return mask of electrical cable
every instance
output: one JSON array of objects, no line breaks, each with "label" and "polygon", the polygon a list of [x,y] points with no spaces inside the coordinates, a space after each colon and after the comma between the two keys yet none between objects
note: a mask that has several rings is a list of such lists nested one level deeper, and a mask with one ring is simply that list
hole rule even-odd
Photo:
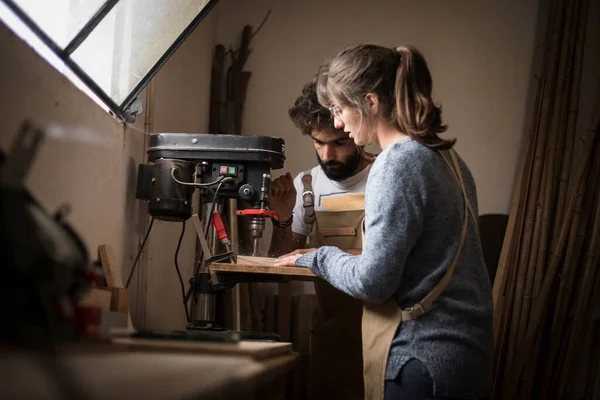
[{"label": "electrical cable", "polygon": [[182,228],[180,236],[178,242],[174,257],[175,265],[181,288],[184,308],[188,324],[190,321],[190,317],[187,305],[185,288],[182,277],[179,267],[178,262],[178,255],[181,245],[182,241],[185,231],[185,221],[182,222]]},{"label": "electrical cable", "polygon": [[147,230],[145,236],[139,249],[135,259],[127,280],[126,283],[125,288],[128,288],[134,272],[138,261],[141,255],[143,249],[149,236],[151,230],[154,222],[154,217],[152,217]]},{"label": "electrical cable", "polygon": [[212,222],[212,218],[214,211],[215,213],[216,205],[216,200],[219,192],[223,184],[224,183],[229,180],[233,180],[232,178],[228,177],[219,182],[219,184],[216,189],[213,197],[211,211],[208,220],[208,222],[205,233],[205,236],[208,237],[208,233],[210,232]]},{"label": "electrical cable", "polygon": [[[233,178],[228,177],[221,180],[214,193],[212,203],[211,210],[204,233],[205,237],[208,237],[208,233],[209,233],[212,222],[212,215],[216,208],[216,200],[219,192],[223,183],[229,180],[233,180]],[[193,276],[196,277],[200,271],[203,262],[207,257],[202,253],[201,257],[197,261],[195,270]]]},{"label": "electrical cable", "polygon": [[196,183],[184,182],[177,179],[174,174],[176,170],[176,168],[172,168],[171,171],[171,176],[174,181],[179,184],[186,186],[191,186],[195,187],[204,188],[209,187],[223,181],[228,178],[221,176],[216,180],[212,182],[204,183]]}]

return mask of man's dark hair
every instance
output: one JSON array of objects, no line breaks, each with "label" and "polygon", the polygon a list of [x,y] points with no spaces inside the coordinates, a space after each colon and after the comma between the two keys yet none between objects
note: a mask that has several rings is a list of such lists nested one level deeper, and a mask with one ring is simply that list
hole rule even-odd
[{"label": "man's dark hair", "polygon": [[334,132],[339,131],[334,126],[330,111],[319,104],[317,96],[315,80],[304,85],[301,96],[296,99],[294,106],[289,109],[289,115],[292,121],[304,135],[310,135],[313,130],[327,130]]}]

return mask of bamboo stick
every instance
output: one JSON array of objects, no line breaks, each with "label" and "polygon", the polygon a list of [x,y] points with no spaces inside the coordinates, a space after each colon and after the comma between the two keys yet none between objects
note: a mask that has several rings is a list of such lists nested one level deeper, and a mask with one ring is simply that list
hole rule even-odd
[{"label": "bamboo stick", "polygon": [[[594,397],[595,392],[596,380],[599,375],[600,371],[600,352],[594,351],[592,353],[588,367],[588,373],[586,378],[585,393],[584,400],[591,400],[598,397]],[[592,337],[592,349],[596,349],[600,348],[600,320],[596,320],[595,326]]]},{"label": "bamboo stick", "polygon": [[[600,245],[600,200],[596,197],[595,214],[590,242],[589,249],[586,255],[586,259],[581,289],[578,294],[575,309],[575,315],[572,324],[572,328],[567,348],[567,355],[564,364],[564,372],[560,380],[560,384],[558,392],[560,396],[564,396],[568,390],[568,383],[573,382],[574,378],[573,374],[577,367],[577,362],[580,356],[583,342],[582,337],[592,321],[587,319],[591,313],[589,312],[590,304],[589,300],[593,292],[594,280],[597,271],[596,256],[596,250]],[[590,197],[595,197],[593,192]]]},{"label": "bamboo stick", "polygon": [[559,187],[559,191],[555,217],[558,222],[555,227],[551,243],[551,248],[555,249],[560,231],[560,224],[563,220],[564,210],[567,195],[568,183],[571,171],[574,140],[576,135],[576,130],[583,63],[583,57],[587,24],[586,21],[587,12],[589,5],[589,0],[581,0],[578,9],[579,18],[572,83],[570,97],[570,107],[567,122],[567,128],[565,146],[565,157],[562,164]]},{"label": "bamboo stick", "polygon": [[494,361],[494,377],[492,395],[492,400],[498,399],[502,399],[502,395],[501,391],[503,387],[503,381],[507,375],[504,366],[506,363],[507,356],[505,350],[507,346],[507,337],[509,318],[509,312],[512,307],[514,299],[513,294],[516,282],[516,265],[514,261],[510,264],[515,267],[510,269],[509,273],[507,289],[508,291],[506,298],[502,305],[500,324],[499,328],[501,333],[498,341],[495,342]]},{"label": "bamboo stick", "polygon": [[222,133],[222,125],[224,109],[224,105],[222,89],[223,79],[223,74],[225,62],[225,47],[222,45],[215,46],[213,60],[211,68],[210,95],[209,120],[209,132],[213,134],[218,134]]},{"label": "bamboo stick", "polygon": [[[550,394],[554,395],[555,398],[559,399],[558,392],[560,381],[560,375],[562,372],[562,367],[567,354],[567,339],[564,337],[558,350],[558,353],[556,357],[556,369],[554,372],[553,378],[544,389],[548,389],[547,393],[550,393],[546,396],[551,397]],[[568,335],[570,332],[572,327],[568,326],[566,328]]]},{"label": "bamboo stick", "polygon": [[[570,342],[573,338],[573,331],[572,327],[579,300],[585,299],[586,305],[590,296],[586,292],[585,284],[593,284],[593,273],[590,278],[590,283],[584,281],[585,269],[581,267],[587,264],[582,258],[582,252],[583,242],[588,232],[588,221],[591,220],[592,207],[599,181],[593,176],[600,173],[600,161],[596,158],[588,180],[585,184],[585,189],[577,207],[581,210],[575,212],[569,240],[569,247],[565,256],[564,266],[561,279],[559,293],[556,299],[556,305],[551,332],[551,347],[547,350],[554,367],[552,374],[543,376],[549,387],[551,383],[555,393],[559,393],[560,387],[566,383],[561,383],[561,377],[570,372],[565,360],[574,354],[570,347]],[[582,316],[578,318],[585,320],[586,310],[581,310]],[[581,339],[578,332],[576,339]],[[560,358],[558,354],[565,354]],[[597,141],[596,146],[600,145]]]},{"label": "bamboo stick", "polygon": [[500,256],[493,287],[494,316],[497,316],[499,308],[505,292],[507,278],[509,271],[509,266],[514,265],[511,261],[511,250],[514,250],[517,246],[512,244],[520,243],[520,235],[517,235],[514,242],[515,230],[522,230],[522,213],[520,211],[520,205],[523,204],[527,197],[531,173],[531,168],[533,164],[534,144],[536,143],[543,96],[545,85],[545,76],[540,82],[538,79],[538,88],[536,98],[536,105],[532,125],[524,147],[524,154],[521,158],[518,177],[513,194],[507,227]]},{"label": "bamboo stick", "polygon": [[[541,288],[537,303],[532,313],[531,323],[520,346],[518,353],[520,357],[520,362],[526,355],[527,349],[531,348],[533,340],[541,321],[547,310],[549,292],[557,273],[559,261],[565,246],[567,237],[568,229],[570,227],[571,219],[578,193],[578,189],[582,186],[583,179],[588,169],[593,146],[600,123],[600,90],[599,90],[587,140],[587,145],[584,150],[574,183],[575,193],[571,196],[568,203],[557,246],[557,251],[551,256],[549,266]],[[522,363],[516,363],[514,368],[511,373],[511,381],[507,384],[510,389],[511,383],[517,382],[523,369]]]},{"label": "bamboo stick", "polygon": [[516,249],[520,240],[520,232],[522,228],[524,214],[521,210],[519,206],[525,203],[527,197],[531,173],[531,168],[533,164],[534,144],[537,139],[537,134],[543,94],[544,82],[543,79],[539,85],[536,102],[537,106],[535,112],[531,130],[524,148],[526,151],[521,159],[517,183],[513,195],[509,219],[496,274],[493,287],[494,315],[494,323],[495,343],[498,343],[501,323],[504,314],[500,308],[505,297],[506,282],[511,280],[508,276],[512,267],[513,271],[515,265],[514,261],[516,254]]},{"label": "bamboo stick", "polygon": [[[522,250],[519,255],[519,260],[517,266],[517,280],[508,340],[508,352],[506,366],[508,370],[512,369],[514,356],[520,340],[518,329],[522,308],[522,301],[527,270],[533,233],[537,196],[540,190],[548,134],[556,83],[558,57],[562,31],[562,12],[558,12],[555,17],[551,35],[549,57],[547,65],[544,94],[542,102],[542,109],[533,165],[530,193],[535,194],[528,197],[525,212],[525,222],[521,246]],[[561,1],[559,11],[564,6],[565,2]]]},{"label": "bamboo stick", "polygon": [[[565,135],[564,156],[560,173],[560,178],[558,184],[558,195],[555,216],[555,224],[551,240],[550,249],[556,249],[556,243],[558,239],[558,234],[563,219],[564,209],[573,154],[573,146],[575,135],[575,128],[578,111],[579,94],[580,90],[583,53],[585,34],[585,24],[578,23],[576,50],[575,51],[572,82],[570,88],[568,118]],[[556,370],[558,363],[556,364],[550,351],[550,355],[546,361],[545,372],[543,377],[541,386],[544,390],[549,387],[552,378],[553,370]],[[582,21],[582,14],[586,13],[588,5],[588,0],[582,0],[577,8],[578,21]],[[541,285],[541,279],[534,282],[534,297],[539,293]],[[560,124],[562,129],[563,121]]]},{"label": "bamboo stick", "polygon": [[578,0],[569,0],[567,4],[566,21],[562,42],[560,62],[555,94],[549,145],[547,149],[547,160],[546,165],[548,169],[549,178],[546,185],[544,195],[544,207],[542,223],[540,254],[538,256],[535,277],[537,291],[534,294],[538,293],[546,263],[546,257],[551,228],[551,224],[554,219],[556,198],[556,189],[554,177],[557,170],[555,163],[557,158],[556,153],[558,149],[564,150],[558,146],[559,136],[564,138],[564,131],[560,130],[560,118],[566,114],[568,96],[566,92],[570,91],[570,66],[575,50],[575,42],[577,31],[577,21],[578,15],[577,10]]},{"label": "bamboo stick", "polygon": [[[528,362],[528,365],[526,367],[526,371],[523,378],[519,384],[519,394],[518,399],[530,399],[533,397],[532,394],[535,382],[535,378],[537,367],[533,362]],[[539,358],[542,347],[542,340],[536,340],[534,346],[532,353],[532,360]]]},{"label": "bamboo stick", "polygon": [[[536,143],[545,85],[545,73],[541,77],[537,80],[538,84],[532,125],[524,147],[526,153],[521,158],[517,182],[513,193],[507,226],[493,287],[493,305],[495,317],[499,315],[500,305],[503,301],[510,267],[515,265],[509,262],[512,250],[517,247],[516,243],[520,243],[520,237],[513,241],[515,229],[520,230],[517,220],[520,213],[523,196],[526,202],[531,172],[533,144]],[[550,43],[550,26],[555,17],[558,12],[558,5],[561,0],[551,0],[551,4],[546,29],[546,43]],[[549,57],[549,51],[545,50],[542,65],[545,66]],[[495,318],[494,327],[494,332],[498,332],[499,318]],[[526,173],[527,178],[523,179]]]},{"label": "bamboo stick", "polygon": [[555,385],[558,383],[557,379],[560,375],[564,363],[558,356],[566,350],[565,328],[569,328],[565,323],[566,314],[570,296],[565,296],[566,291],[565,287],[573,285],[574,278],[570,276],[573,269],[569,269],[575,252],[576,233],[578,232],[581,220],[580,216],[583,205],[583,194],[585,191],[585,187],[581,190],[582,194],[578,199],[573,215],[568,239],[567,248],[562,266],[561,277],[557,296],[554,300],[555,304],[555,308],[550,329],[550,342],[548,352],[548,362],[553,364],[546,364],[552,367],[552,373],[548,375],[549,383]]},{"label": "bamboo stick", "polygon": [[[492,399],[500,398],[505,376],[504,366],[506,358],[507,337],[510,311],[514,302],[514,293],[517,265],[516,260],[519,253],[525,213],[524,206],[527,202],[532,173],[533,161],[539,128],[546,85],[546,74],[542,74],[538,82],[539,86],[536,98],[537,107],[535,108],[532,126],[525,145],[526,153],[522,156],[519,170],[518,179],[513,196],[507,229],[502,248],[493,289],[494,313],[494,341],[495,345],[494,360],[494,377]],[[546,43],[550,42],[550,27],[558,12],[560,0],[553,0],[548,20],[547,37]],[[546,65],[550,52],[547,48],[544,52],[544,65]]]},{"label": "bamboo stick", "polygon": [[542,228],[544,204],[543,199],[546,187],[552,179],[549,172],[550,168],[545,167],[543,172],[542,183],[538,197],[533,235],[531,246],[528,251],[531,255],[526,271],[527,271],[524,288],[523,287],[522,304],[520,318],[517,324],[517,337],[521,337],[526,329],[529,317],[531,299],[535,277],[538,254],[541,246],[540,241],[540,236]]},{"label": "bamboo stick", "polygon": [[514,297],[513,295],[516,278],[516,258],[520,248],[520,240],[524,218],[524,209],[520,205],[525,204],[527,198],[533,161],[534,146],[537,136],[544,86],[544,77],[541,78],[536,101],[536,107],[531,130],[525,147],[526,153],[522,158],[519,170],[518,181],[514,191],[509,219],[499,262],[498,270],[494,283],[494,341],[495,345],[494,360],[494,380],[492,398],[499,397],[504,374],[503,364],[506,358],[505,353],[507,328],[509,319],[509,311],[512,307]]},{"label": "bamboo stick", "polygon": [[[571,304],[573,293],[578,293],[574,290],[577,285],[576,279],[577,275],[581,275],[581,252],[584,242],[593,208],[595,196],[598,187],[600,171],[600,157],[592,157],[593,160],[588,179],[585,183],[585,190],[579,200],[575,212],[564,263],[558,295],[556,300],[557,304],[555,311],[551,332],[551,345],[548,354],[552,356],[557,350],[560,344],[565,342],[564,326],[570,321],[570,310],[575,310],[575,304]],[[564,363],[559,363],[561,369],[567,368]],[[598,142],[594,145],[598,149]],[[590,279],[593,281],[593,274]],[[594,154],[599,153],[594,150]],[[578,292],[580,297],[582,292]]]}]

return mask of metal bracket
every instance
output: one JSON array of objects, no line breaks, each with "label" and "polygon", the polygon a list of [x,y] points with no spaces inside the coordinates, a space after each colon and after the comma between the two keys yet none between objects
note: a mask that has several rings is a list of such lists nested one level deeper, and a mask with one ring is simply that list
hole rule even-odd
[{"label": "metal bracket", "polygon": [[133,123],[136,121],[136,117],[137,115],[141,115],[143,111],[143,105],[142,101],[138,98],[136,98],[130,106],[124,111],[123,116],[125,122],[129,123]]}]

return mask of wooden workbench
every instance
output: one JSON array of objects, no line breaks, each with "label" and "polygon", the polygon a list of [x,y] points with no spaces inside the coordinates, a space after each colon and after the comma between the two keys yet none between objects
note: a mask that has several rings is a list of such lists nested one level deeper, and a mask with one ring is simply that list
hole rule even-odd
[{"label": "wooden workbench", "polygon": [[[146,400],[194,398],[205,399],[285,399],[287,378],[298,357],[291,349],[291,344],[258,342],[225,343],[185,342],[139,339],[117,339],[114,344],[77,345],[66,348],[59,360],[67,369],[70,388],[79,388],[86,399],[121,399],[142,398]],[[59,390],[50,370],[59,370],[52,362],[43,362],[29,354],[3,351],[0,364],[3,376],[0,382],[0,398],[57,399],[66,397],[64,391]]]}]

